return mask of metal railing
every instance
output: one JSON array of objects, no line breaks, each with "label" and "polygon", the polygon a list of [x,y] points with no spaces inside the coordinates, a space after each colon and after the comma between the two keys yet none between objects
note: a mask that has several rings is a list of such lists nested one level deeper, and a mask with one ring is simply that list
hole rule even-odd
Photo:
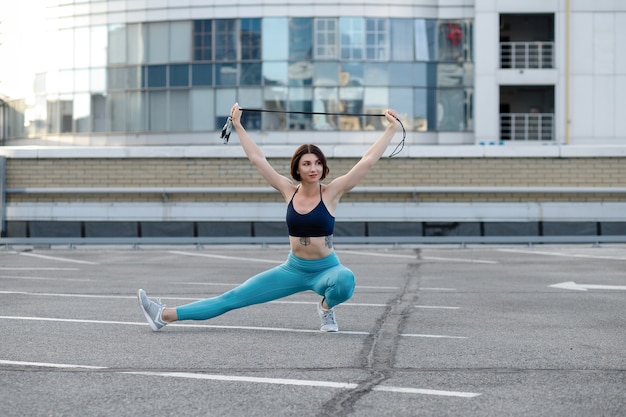
[{"label": "metal railing", "polygon": [[521,141],[554,141],[554,114],[548,113],[502,113],[500,116],[500,140]]},{"label": "metal railing", "polygon": [[500,67],[504,69],[550,69],[554,68],[554,42],[500,42]]}]

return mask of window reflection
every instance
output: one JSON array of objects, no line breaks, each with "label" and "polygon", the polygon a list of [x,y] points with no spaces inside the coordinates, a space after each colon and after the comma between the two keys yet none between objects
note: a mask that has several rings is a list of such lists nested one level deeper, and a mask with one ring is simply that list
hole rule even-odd
[{"label": "window reflection", "polygon": [[241,63],[241,70],[240,85],[261,85],[262,81],[262,63]]},{"label": "window reflection", "polygon": [[416,85],[417,72],[415,64],[411,63],[389,63],[389,86],[412,86]]},{"label": "window reflection", "polygon": [[435,125],[429,122],[435,117],[434,110],[434,106],[429,106],[427,89],[423,88],[416,88],[414,92],[413,121],[413,125],[415,130],[424,132],[429,130],[429,124],[431,128]]},{"label": "window reflection", "polygon": [[339,124],[341,130],[362,130],[362,116],[352,116],[355,114],[363,114],[363,99],[364,91],[363,87],[346,87],[341,89],[340,90],[340,112],[347,114],[344,116],[339,116]]},{"label": "window reflection", "polygon": [[226,86],[224,85],[233,86],[237,85],[238,73],[238,65],[235,63],[227,63],[223,64],[215,64],[215,81],[217,85]]},{"label": "window reflection", "polygon": [[365,84],[364,79],[364,70],[363,68],[364,64],[359,62],[343,62],[340,67],[339,86],[361,86]]},{"label": "window reflection", "polygon": [[[240,88],[238,91],[238,101],[244,108],[257,109],[263,108],[263,90],[260,88]],[[262,113],[258,112],[245,112],[242,116],[242,121],[248,129],[258,130],[262,129]]]},{"label": "window reflection", "polygon": [[241,34],[240,38],[241,46],[241,60],[261,60],[261,18],[256,18],[252,19],[241,19]]},{"label": "window reflection", "polygon": [[[313,112],[340,113],[340,106],[338,98],[338,88],[329,88],[319,87],[314,90]],[[313,125],[316,130],[338,130],[338,117],[335,115],[314,115],[313,120]]]},{"label": "window reflection", "polygon": [[413,107],[414,100],[413,95],[413,89],[407,88],[390,88],[389,93],[389,107],[396,109],[398,109],[398,117],[402,122],[406,130],[414,130]]},{"label": "window reflection", "polygon": [[127,43],[126,36],[126,26],[122,25],[110,25],[108,29],[108,61],[109,65],[120,64],[126,64],[126,47]]},{"label": "window reflection", "polygon": [[177,90],[175,91],[171,91],[169,95],[169,130],[176,131],[184,131],[189,130],[189,91],[185,90]]},{"label": "window reflection", "polygon": [[305,61],[298,61],[298,62],[289,63],[288,74],[289,79],[287,84],[297,86],[311,85],[313,81],[314,74],[313,65],[311,62]]},{"label": "window reflection", "polygon": [[340,35],[341,55],[341,59],[348,60],[357,60],[364,59],[364,18],[352,18],[346,17],[344,18],[340,18]]},{"label": "window reflection", "polygon": [[90,62],[89,66],[94,67],[103,67],[107,65],[107,29],[104,25],[90,28],[90,47],[89,52]]},{"label": "window reflection", "polygon": [[106,91],[107,87],[106,82],[106,70],[103,68],[97,68],[92,70],[91,69],[90,82],[90,91],[95,92],[101,92]]},{"label": "window reflection", "polygon": [[365,42],[366,60],[387,61],[389,56],[389,19],[383,18],[366,18]]},{"label": "window reflection", "polygon": [[75,95],[74,99],[73,114],[73,122],[76,132],[82,133],[91,131],[91,98],[89,94],[85,93]]},{"label": "window reflection", "polygon": [[383,122],[384,118],[380,117],[389,106],[389,89],[385,87],[371,87],[365,89],[364,96],[364,105],[363,109],[365,114],[372,114],[372,116],[365,117],[365,123],[364,130],[379,130],[384,129]]},{"label": "window reflection", "polygon": [[263,32],[262,35],[262,56],[265,63],[275,60],[282,61],[288,60],[288,53],[289,31],[287,18],[263,18],[262,23]]},{"label": "window reflection", "polygon": [[[381,115],[388,106],[398,109],[406,129],[418,131],[460,131],[473,129],[472,100],[473,94],[472,21],[362,17],[270,18],[212,19],[99,26],[58,31],[55,40],[68,47],[60,48],[51,67],[55,69],[42,76],[39,110],[31,109],[29,119],[35,133],[37,122],[45,132],[201,131],[218,129],[227,116],[231,101],[239,101],[247,107],[308,112],[342,113],[342,116],[248,112],[245,122],[250,129],[283,130],[381,130],[386,126]],[[368,113],[373,116],[351,116]]]},{"label": "window reflection", "polygon": [[414,61],[414,40],[413,21],[410,19],[390,19],[391,39],[390,45],[391,53],[391,60],[396,61]]},{"label": "window reflection", "polygon": [[289,60],[293,61],[306,60],[310,60],[312,56],[313,22],[313,18],[289,18]]},{"label": "window reflection", "polygon": [[364,77],[365,85],[376,86],[384,86],[389,85],[389,81],[388,64],[376,63],[365,63],[364,66]]},{"label": "window reflection", "polygon": [[[274,86],[272,87],[268,87],[264,89],[264,109],[271,110],[287,110],[287,87]],[[286,127],[286,114],[282,113],[262,113],[262,128],[265,130],[284,130]]]},{"label": "window reflection", "polygon": [[237,59],[237,43],[238,41],[236,19],[218,19],[214,21],[215,30],[214,28],[215,44],[215,61],[233,61]]},{"label": "window reflection", "polygon": [[90,66],[90,32],[89,28],[83,27],[85,28],[78,28],[74,30],[74,47],[73,49],[74,53],[73,68],[86,68]]},{"label": "window reflection", "polygon": [[468,109],[465,103],[465,91],[462,89],[458,89],[439,89],[437,101],[438,109],[437,120],[438,118],[438,130],[443,131],[462,131],[466,129],[467,121],[466,117]]},{"label": "window reflection", "polygon": [[315,50],[314,59],[337,59],[339,56],[339,42],[338,19],[334,18],[315,18],[315,33],[314,37],[315,43]]},{"label": "window reflection", "polygon": [[76,70],[74,73],[74,87],[72,92],[86,92],[90,91],[90,71],[87,69],[83,69],[81,70]]},{"label": "window reflection", "polygon": [[[296,112],[310,112],[314,109],[312,103],[313,95],[312,88],[308,87],[290,87],[288,92],[289,104],[289,110]],[[290,130],[312,130],[312,123],[313,115],[309,114],[296,114],[288,114],[288,124]]]},{"label": "window reflection", "polygon": [[438,25],[438,34],[439,54],[438,59],[441,61],[457,61],[459,62],[465,60],[465,52],[467,44],[466,28],[463,21],[441,21]]},{"label": "window reflection", "polygon": [[339,86],[339,64],[336,62],[318,62],[313,65],[314,71],[314,85],[319,86]]},{"label": "window reflection", "polygon": [[287,85],[288,75],[288,67],[286,62],[265,62],[262,64],[263,80],[264,85]]}]

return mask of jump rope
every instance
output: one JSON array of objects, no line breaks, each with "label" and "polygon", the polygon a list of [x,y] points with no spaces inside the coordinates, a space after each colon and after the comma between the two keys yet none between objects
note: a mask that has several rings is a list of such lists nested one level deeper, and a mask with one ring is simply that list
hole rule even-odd
[{"label": "jump rope", "polygon": [[[321,115],[350,116],[358,117],[363,116],[377,116],[386,117],[386,114],[349,114],[343,113],[321,112],[293,111],[276,110],[256,109],[248,109],[240,108],[241,111],[256,112],[278,113],[289,114],[298,114]],[[399,122],[403,132],[403,136],[401,140],[389,156],[389,158],[396,156],[403,150],[406,137],[406,131],[402,123],[399,118],[395,117],[395,119]],[[220,136],[223,140],[223,144],[227,144],[232,130],[232,117],[229,116],[226,123],[223,128]]]}]

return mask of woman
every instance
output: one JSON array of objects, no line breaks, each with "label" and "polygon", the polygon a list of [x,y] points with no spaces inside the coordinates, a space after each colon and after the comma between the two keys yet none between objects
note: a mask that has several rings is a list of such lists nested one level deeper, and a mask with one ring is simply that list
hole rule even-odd
[{"label": "woman", "polygon": [[356,186],[374,164],[378,161],[389,144],[396,131],[397,113],[389,109],[384,114],[390,125],[350,171],[327,184],[321,183],[329,172],[325,156],[316,145],[302,145],[296,150],[291,162],[291,175],[298,185],[277,172],[269,163],[259,147],[248,135],[241,123],[242,110],[236,102],[230,112],[233,124],[247,157],[267,182],[282,194],[287,204],[286,220],[289,232],[290,251],[286,263],[256,275],[237,287],[218,296],[174,308],[167,308],[158,301],[150,300],[143,289],[138,290],[139,304],[153,331],[157,331],[169,323],[181,320],[206,320],[236,309],[285,297],[301,291],[311,290],[323,297],[317,307],[322,323],[320,330],[328,332],[337,332],[338,328],[333,307],[352,297],[354,287],[354,274],[339,262],[333,248],[334,213],[342,196]]}]

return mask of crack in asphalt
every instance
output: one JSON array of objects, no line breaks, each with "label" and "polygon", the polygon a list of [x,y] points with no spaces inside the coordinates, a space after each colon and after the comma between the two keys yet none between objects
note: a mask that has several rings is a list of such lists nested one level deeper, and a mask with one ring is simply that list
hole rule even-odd
[{"label": "crack in asphalt", "polygon": [[[365,395],[392,376],[398,343],[403,327],[417,300],[420,285],[419,276],[419,263],[412,263],[407,266],[404,285],[397,297],[389,303],[384,312],[377,321],[374,329],[364,342],[360,356],[362,363],[359,369],[367,370],[370,374],[368,378],[360,382],[356,388],[339,392],[324,404],[319,414],[320,417],[333,417],[350,415],[354,410],[355,404]],[[416,252],[418,261],[420,256],[419,248]]]}]

